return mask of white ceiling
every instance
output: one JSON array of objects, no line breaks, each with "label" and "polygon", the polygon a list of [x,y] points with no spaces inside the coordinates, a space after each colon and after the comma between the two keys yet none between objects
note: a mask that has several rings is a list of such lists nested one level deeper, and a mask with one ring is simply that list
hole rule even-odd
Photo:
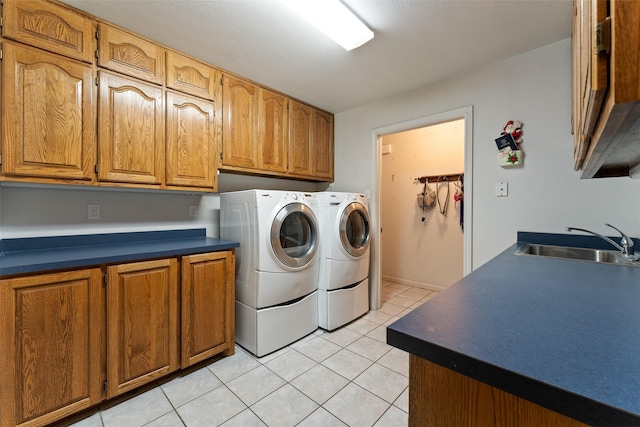
[{"label": "white ceiling", "polygon": [[345,4],[375,32],[375,39],[349,53],[305,23],[277,0],[63,0],[71,5],[212,64],[334,113],[441,80],[473,67],[495,61],[571,37],[572,0],[342,0]]}]

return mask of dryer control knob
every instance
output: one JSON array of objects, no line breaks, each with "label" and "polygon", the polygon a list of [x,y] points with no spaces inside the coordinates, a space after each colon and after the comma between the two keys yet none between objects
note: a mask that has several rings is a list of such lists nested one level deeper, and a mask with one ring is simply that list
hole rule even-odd
[{"label": "dryer control knob", "polygon": [[350,194],[350,198],[353,200],[357,199],[356,198],[356,195],[354,194]]},{"label": "dryer control knob", "polygon": [[293,200],[297,200],[298,199],[298,195],[294,193],[291,195],[291,196]]}]

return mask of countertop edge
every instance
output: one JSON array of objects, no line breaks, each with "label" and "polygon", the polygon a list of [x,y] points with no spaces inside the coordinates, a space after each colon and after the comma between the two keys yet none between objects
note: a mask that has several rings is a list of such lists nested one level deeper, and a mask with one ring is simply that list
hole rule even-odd
[{"label": "countertop edge", "polygon": [[[48,271],[78,268],[84,268],[106,264],[111,264],[166,257],[190,255],[199,253],[221,251],[239,247],[239,243],[195,234],[193,230],[187,230],[182,238],[174,229],[165,234],[171,238],[162,238],[164,232],[155,232],[146,234],[154,237],[148,240],[138,239],[128,243],[112,239],[111,235],[98,235],[105,237],[104,243],[93,243],[89,246],[77,245],[65,247],[52,247],[47,244],[43,249],[32,249],[20,251],[6,251],[0,253],[0,278],[23,274],[40,273]],[[74,236],[60,236],[64,240]],[[52,254],[51,259],[46,259],[49,252]],[[78,254],[79,249],[82,253]]]},{"label": "countertop edge", "polygon": [[638,417],[634,415],[575,394],[568,391],[499,367],[434,344],[420,340],[393,328],[393,324],[387,327],[387,344],[459,373],[527,400],[546,408],[590,425],[638,426]]}]

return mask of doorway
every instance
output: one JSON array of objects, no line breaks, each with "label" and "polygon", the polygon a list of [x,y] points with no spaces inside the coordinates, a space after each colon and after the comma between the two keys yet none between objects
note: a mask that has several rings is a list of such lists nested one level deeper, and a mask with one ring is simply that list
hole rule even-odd
[{"label": "doorway", "polygon": [[[379,128],[373,130],[373,139],[375,158],[375,167],[376,173],[372,193],[373,202],[371,207],[372,235],[371,255],[372,265],[371,271],[372,285],[370,306],[376,309],[380,307],[380,283],[382,279],[382,255],[381,238],[382,200],[381,196],[382,186],[382,147],[383,137],[404,132],[455,121],[462,121],[464,140],[464,208],[461,218],[464,225],[463,242],[463,276],[471,272],[472,246],[472,184],[473,177],[472,170],[472,106],[460,109]],[[410,183],[406,184],[415,190],[419,187]],[[414,193],[422,192],[422,185],[419,190]]]}]

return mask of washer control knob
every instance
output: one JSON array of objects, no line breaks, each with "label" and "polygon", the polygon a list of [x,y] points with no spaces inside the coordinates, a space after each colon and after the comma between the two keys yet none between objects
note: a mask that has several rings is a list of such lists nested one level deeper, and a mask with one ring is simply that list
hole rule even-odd
[{"label": "washer control knob", "polygon": [[294,193],[291,195],[291,196],[293,200],[297,200],[298,199],[298,195]]}]

